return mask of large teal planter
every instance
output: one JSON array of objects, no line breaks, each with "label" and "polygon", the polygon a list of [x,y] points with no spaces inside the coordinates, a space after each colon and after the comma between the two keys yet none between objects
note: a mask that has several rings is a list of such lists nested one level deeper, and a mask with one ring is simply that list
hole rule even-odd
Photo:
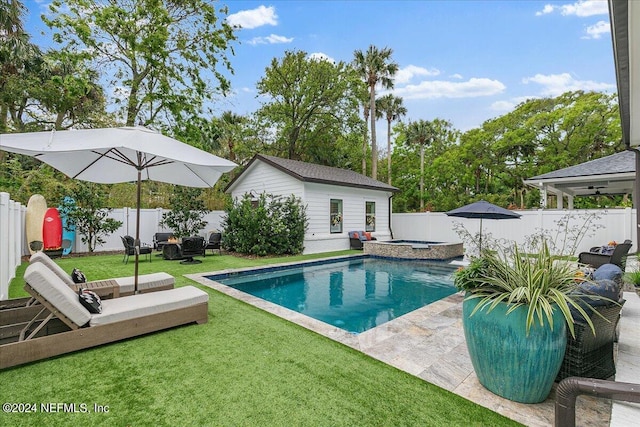
[{"label": "large teal planter", "polygon": [[526,333],[526,306],[520,307],[506,316],[508,305],[502,302],[490,312],[485,308],[470,316],[480,299],[464,300],[463,307],[463,324],[467,345],[474,369],[481,384],[494,393],[510,400],[525,403],[538,403],[544,401],[549,394],[564,357],[567,339],[566,321],[558,309],[554,310],[552,329],[546,321],[542,327],[537,322],[531,327],[528,337]]}]

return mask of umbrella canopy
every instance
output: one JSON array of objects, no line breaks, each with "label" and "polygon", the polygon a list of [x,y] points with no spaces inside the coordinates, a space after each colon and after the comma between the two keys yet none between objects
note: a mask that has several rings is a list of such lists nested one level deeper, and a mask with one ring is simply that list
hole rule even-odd
[{"label": "umbrella canopy", "polygon": [[[139,248],[140,195],[141,180],[151,180],[185,186],[205,188],[213,186],[223,173],[231,171],[236,164],[144,127],[130,127],[6,134],[0,134],[0,149],[10,152],[32,156],[75,179],[106,184],[128,182],[137,182],[136,244]],[[138,273],[138,254],[136,250],[135,265],[135,288],[137,291]]]},{"label": "umbrella canopy", "polygon": [[519,218],[522,216],[515,212],[500,207],[483,200],[481,200],[447,212],[446,215],[449,216],[464,218],[480,218],[480,229],[479,248],[481,251],[482,243],[482,219],[512,219]]}]

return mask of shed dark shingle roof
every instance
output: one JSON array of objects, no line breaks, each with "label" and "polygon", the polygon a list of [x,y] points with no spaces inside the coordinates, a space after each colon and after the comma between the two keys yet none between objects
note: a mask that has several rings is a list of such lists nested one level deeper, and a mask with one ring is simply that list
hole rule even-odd
[{"label": "shed dark shingle roof", "polygon": [[350,170],[343,169],[310,163],[260,154],[256,154],[247,165],[241,174],[228,184],[227,191],[256,160],[260,160],[301,181],[370,189],[394,192],[399,192],[398,188],[392,186],[374,179]]}]

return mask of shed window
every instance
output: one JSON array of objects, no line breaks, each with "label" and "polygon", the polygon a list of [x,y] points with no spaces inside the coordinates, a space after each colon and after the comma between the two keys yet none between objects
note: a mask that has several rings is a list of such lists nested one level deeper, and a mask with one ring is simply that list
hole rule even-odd
[{"label": "shed window", "polygon": [[330,199],[330,233],[342,233],[343,227],[343,205],[342,200],[338,199]]},{"label": "shed window", "polygon": [[375,232],[375,227],[376,221],[375,202],[367,201],[365,204],[365,231],[370,232]]}]

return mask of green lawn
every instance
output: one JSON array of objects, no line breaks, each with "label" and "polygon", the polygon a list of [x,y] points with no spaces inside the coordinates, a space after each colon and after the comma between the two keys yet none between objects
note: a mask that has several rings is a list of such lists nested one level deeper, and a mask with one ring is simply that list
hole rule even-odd
[{"label": "green lawn", "polygon": [[[203,288],[209,293],[209,323],[202,325],[191,325],[0,371],[1,402],[36,403],[37,413],[0,413],[0,425],[50,426],[87,425],[130,426],[281,426],[502,426],[519,424],[440,388],[380,362],[350,348],[265,312],[207,288]],[[259,259],[245,259],[225,255],[206,257],[201,265],[183,265],[154,256],[151,263],[140,262],[140,274],[165,271],[175,276],[177,287],[193,283],[182,274],[314,258],[319,256]],[[62,259],[57,262],[67,271],[79,268],[92,280],[133,274],[133,264],[124,265],[119,255],[104,255]],[[41,413],[40,403],[75,403],[79,412],[87,405],[88,413]],[[10,296],[15,297],[26,295],[18,279],[11,283]],[[108,407],[108,412],[93,413],[94,404]],[[16,274],[21,277],[26,267],[24,263]],[[354,252],[346,251],[327,255],[337,255]]]}]

